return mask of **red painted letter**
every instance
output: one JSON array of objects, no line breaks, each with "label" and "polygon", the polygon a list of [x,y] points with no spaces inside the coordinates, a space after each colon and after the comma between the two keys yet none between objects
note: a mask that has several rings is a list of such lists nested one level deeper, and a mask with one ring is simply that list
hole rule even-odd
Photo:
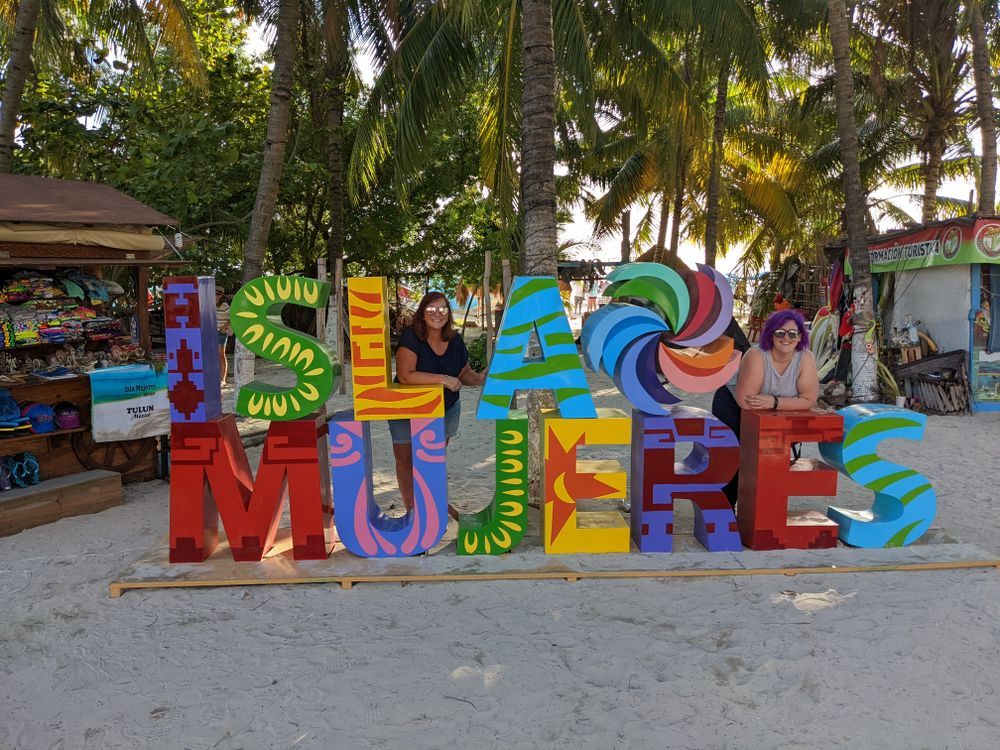
[{"label": "red painted letter", "polygon": [[789,496],[835,496],[837,491],[837,471],[819,460],[802,458],[790,465],[790,445],[795,442],[841,442],[843,434],[843,420],[839,414],[807,411],[791,412],[751,411],[743,410],[741,426],[740,470],[737,518],[743,544],[750,549],[759,550],[795,548],[806,549],[836,547],[838,531],[837,524],[818,511],[788,513]]}]

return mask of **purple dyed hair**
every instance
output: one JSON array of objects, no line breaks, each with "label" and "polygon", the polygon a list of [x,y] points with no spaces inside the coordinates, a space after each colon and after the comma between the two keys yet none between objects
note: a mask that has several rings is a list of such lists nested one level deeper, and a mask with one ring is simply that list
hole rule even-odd
[{"label": "purple dyed hair", "polygon": [[801,351],[808,346],[809,338],[803,315],[795,309],[787,309],[773,312],[766,320],[761,330],[759,341],[759,346],[764,352],[772,348],[774,332],[785,325],[789,321],[794,321],[799,331],[800,337],[795,351]]}]

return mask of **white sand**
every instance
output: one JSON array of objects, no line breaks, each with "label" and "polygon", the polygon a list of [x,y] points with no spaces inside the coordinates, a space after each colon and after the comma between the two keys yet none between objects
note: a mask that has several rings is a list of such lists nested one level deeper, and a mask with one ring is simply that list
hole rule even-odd
[{"label": "white sand", "polygon": [[[167,533],[167,491],[162,481],[127,487],[125,506],[31,530],[0,542],[0,748],[512,748],[995,748],[1000,746],[1000,574],[995,570],[620,581],[455,583],[418,585],[302,586],[127,592],[122,599],[107,598],[107,583]],[[887,444],[882,454],[924,472],[938,489],[938,525],[951,537],[997,554],[1000,511],[996,449],[1000,416],[931,417],[925,442]],[[478,390],[465,391],[462,433],[449,452],[452,500],[467,510],[486,503],[492,490],[492,425],[473,419]],[[393,483],[386,428],[377,429],[377,484],[386,502]],[[625,406],[612,383],[604,377],[591,379],[600,405]],[[842,479],[840,501],[864,506],[866,494]],[[687,401],[705,407],[705,396]]]}]

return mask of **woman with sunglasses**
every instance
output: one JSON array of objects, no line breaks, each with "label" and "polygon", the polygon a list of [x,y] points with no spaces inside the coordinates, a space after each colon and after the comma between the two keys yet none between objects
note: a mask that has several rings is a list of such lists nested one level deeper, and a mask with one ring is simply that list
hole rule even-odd
[{"label": "woman with sunglasses", "polygon": [[[446,442],[457,434],[461,411],[459,392],[463,384],[471,386],[482,385],[486,374],[474,371],[468,364],[469,354],[461,335],[455,330],[452,312],[446,297],[441,292],[430,292],[423,297],[413,318],[413,323],[401,332],[395,358],[396,368],[396,382],[408,385],[440,385],[444,387],[445,423]],[[409,420],[389,420],[389,427],[392,438],[397,477],[403,501],[407,511],[413,508],[413,473]],[[458,517],[450,507],[448,512]]]},{"label": "woman with sunglasses", "polygon": [[[815,406],[819,389],[818,377],[815,359],[808,347],[808,334],[802,314],[793,308],[772,312],[762,328],[758,345],[744,354],[738,373],[729,383],[715,392],[711,412],[733,430],[739,439],[742,409],[781,411],[809,410]],[[737,498],[738,474],[722,490],[735,508]]]}]

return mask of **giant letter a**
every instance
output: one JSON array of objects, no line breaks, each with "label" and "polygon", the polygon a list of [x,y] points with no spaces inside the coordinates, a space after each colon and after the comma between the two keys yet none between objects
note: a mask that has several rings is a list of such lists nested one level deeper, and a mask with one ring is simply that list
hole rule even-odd
[{"label": "giant letter a", "polygon": [[[596,412],[555,279],[550,277],[516,277],[513,283],[498,333],[495,354],[490,365],[476,418],[500,420],[508,418],[512,398],[517,390],[553,390],[562,418],[596,418]],[[540,359],[526,360],[532,332],[536,331],[542,354]]]}]

